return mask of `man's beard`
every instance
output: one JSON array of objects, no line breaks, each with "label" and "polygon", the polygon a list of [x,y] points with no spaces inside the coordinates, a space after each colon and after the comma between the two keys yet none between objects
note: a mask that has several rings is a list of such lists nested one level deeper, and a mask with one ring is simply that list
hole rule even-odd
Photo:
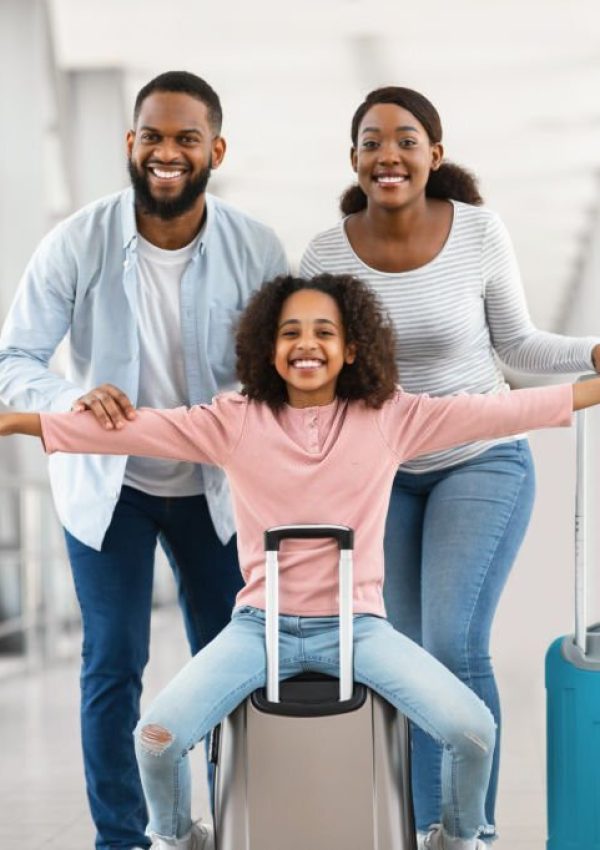
[{"label": "man's beard", "polygon": [[199,196],[205,192],[210,176],[212,165],[212,161],[193,179],[186,183],[178,196],[172,199],[164,200],[155,198],[152,194],[147,174],[145,170],[138,171],[131,158],[128,158],[128,171],[135,195],[136,204],[148,215],[157,217],[163,220],[171,220],[189,211],[194,205]]}]

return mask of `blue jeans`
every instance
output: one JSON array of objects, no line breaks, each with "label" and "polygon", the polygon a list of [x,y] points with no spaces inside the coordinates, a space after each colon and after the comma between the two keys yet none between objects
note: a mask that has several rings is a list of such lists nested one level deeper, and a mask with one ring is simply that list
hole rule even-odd
[{"label": "blue jeans", "polygon": [[[385,599],[388,616],[394,627],[424,647],[473,690],[491,710],[499,729],[485,811],[487,836],[495,833],[495,804],[499,766],[500,716],[499,699],[489,653],[490,629],[499,598],[527,528],[533,504],[535,486],[533,463],[526,439],[497,445],[475,458],[457,466],[425,474],[398,473],[394,481],[386,527],[385,548]],[[422,830],[439,821],[442,802],[440,770],[442,755],[439,745],[417,728],[413,735],[413,789],[417,827]]]},{"label": "blue jeans", "polygon": [[157,540],[162,541],[175,577],[192,654],[212,640],[230,619],[236,593],[242,583],[234,539],[224,547],[215,534],[204,496],[173,498],[151,496],[124,486],[100,552],[88,547],[66,532],[66,541],[82,616],[83,634],[81,685],[81,723],[85,776],[90,807],[97,831],[96,847],[100,850],[122,850],[149,845],[145,832],[147,813],[135,757],[132,733],[138,720],[143,671],[148,659],[154,556]]},{"label": "blue jeans", "polygon": [[[150,815],[149,832],[168,839],[183,837],[191,827],[189,750],[254,690],[266,683],[265,612],[245,605],[234,612],[232,621],[207,647],[187,663],[149,708],[136,728],[136,751]],[[450,834],[471,839],[484,822],[484,800],[494,748],[495,728],[492,715],[482,702],[439,662],[412,641],[394,630],[387,620],[371,615],[357,615],[354,619],[354,678],[383,696],[444,745],[443,774],[443,825]],[[308,670],[338,676],[338,617],[310,617],[280,616],[280,672],[282,680]]]}]

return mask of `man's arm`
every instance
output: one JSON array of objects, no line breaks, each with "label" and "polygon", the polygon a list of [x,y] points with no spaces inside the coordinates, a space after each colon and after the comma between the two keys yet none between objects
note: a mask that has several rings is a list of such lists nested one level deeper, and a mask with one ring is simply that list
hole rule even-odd
[{"label": "man's arm", "polygon": [[60,226],[44,239],[34,254],[24,273],[0,336],[0,398],[8,405],[19,408],[45,411],[91,410],[102,425],[108,428],[121,427],[125,420],[135,418],[135,411],[129,399],[119,388],[107,383],[87,391],[49,370],[48,364],[58,345],[70,328],[77,287],[77,265],[68,244],[68,237]]},{"label": "man's arm", "polygon": [[43,239],[27,266],[0,335],[0,397],[6,404],[25,410],[68,410],[74,400],[82,394],[82,389],[49,370],[48,364],[57,346],[69,330],[75,297],[77,271],[74,259],[69,252],[63,232],[58,228]]}]

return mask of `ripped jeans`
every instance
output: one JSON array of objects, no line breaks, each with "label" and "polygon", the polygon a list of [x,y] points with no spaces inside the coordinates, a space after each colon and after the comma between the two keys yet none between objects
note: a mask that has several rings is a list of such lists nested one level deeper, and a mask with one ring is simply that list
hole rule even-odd
[{"label": "ripped jeans", "polygon": [[[188,751],[266,679],[265,642],[265,612],[246,605],[235,610],[230,624],[209,644],[189,661],[167,686],[141,718],[135,732],[136,753],[149,812],[149,834],[169,839],[184,837],[191,828],[191,784]],[[495,740],[495,725],[491,714],[478,697],[432,656],[408,638],[394,630],[387,620],[373,615],[361,614],[354,616],[354,678],[380,694],[443,745],[442,784],[442,824],[448,834],[465,839],[474,837],[485,822],[484,805]],[[280,616],[280,673],[282,679],[310,670],[338,676],[338,617],[304,617]]]}]

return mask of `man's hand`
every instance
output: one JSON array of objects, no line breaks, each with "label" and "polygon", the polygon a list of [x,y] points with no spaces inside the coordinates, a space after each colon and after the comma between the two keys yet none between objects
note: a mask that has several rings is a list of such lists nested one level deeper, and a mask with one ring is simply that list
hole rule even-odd
[{"label": "man's hand", "polygon": [[126,395],[116,387],[110,384],[103,384],[87,393],[73,403],[72,410],[76,411],[90,410],[105,429],[122,428],[126,420],[133,420],[136,414],[135,409]]}]

